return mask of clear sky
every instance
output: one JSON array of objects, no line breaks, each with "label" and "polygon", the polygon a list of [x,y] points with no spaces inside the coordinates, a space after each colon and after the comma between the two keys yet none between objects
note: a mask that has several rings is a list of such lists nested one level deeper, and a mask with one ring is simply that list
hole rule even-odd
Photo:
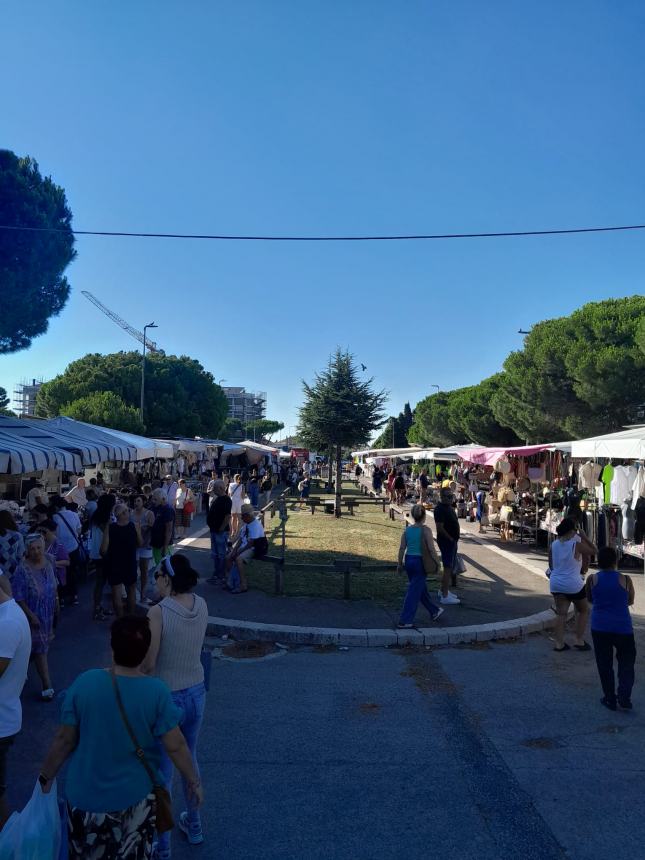
[{"label": "clear sky", "polygon": [[[65,187],[77,229],[218,233],[370,234],[512,230],[645,222],[645,4],[628,0],[543,0],[536,2],[461,0],[250,0],[240,2],[145,0],[34,2],[3,4],[0,38],[0,146],[37,158],[43,172]],[[377,244],[235,243],[79,237],[77,259],[67,271],[74,291],[67,307],[29,351],[0,357],[0,384],[11,390],[21,377],[51,376],[88,351],[109,352],[138,346],[79,293],[88,289],[137,328],[154,319],[156,340],[168,353],[189,353],[226,384],[268,391],[268,415],[294,427],[302,377],[310,379],[337,345],[349,347],[390,396],[393,412],[433,391],[474,383],[499,369],[507,353],[522,344],[517,331],[545,318],[567,314],[586,301],[644,293],[645,232],[612,235]]]}]

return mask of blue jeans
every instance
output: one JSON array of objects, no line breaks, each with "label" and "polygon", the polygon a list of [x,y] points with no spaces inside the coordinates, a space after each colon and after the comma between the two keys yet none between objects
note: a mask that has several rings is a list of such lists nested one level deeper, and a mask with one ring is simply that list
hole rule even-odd
[{"label": "blue jeans", "polygon": [[423,565],[422,557],[418,556],[407,555],[405,559],[405,567],[409,582],[400,618],[400,624],[413,624],[419,602],[427,609],[433,619],[440,608],[432,602],[427,589],[426,576]]},{"label": "blue jeans", "polygon": [[[204,684],[200,683],[187,689],[171,692],[173,703],[183,711],[179,726],[184,736],[192,757],[195,768],[199,774],[199,769],[196,757],[197,742],[204,712],[206,693]],[[192,800],[186,781],[182,778],[183,787],[187,813],[187,824],[190,831],[196,833],[201,832],[201,821],[199,811]],[[173,765],[162,746],[161,753],[160,771],[165,786],[171,793],[173,772]],[[164,850],[168,850],[170,846],[170,831],[159,835],[158,848]]]},{"label": "blue jeans", "polygon": [[219,578],[224,579],[225,575],[225,565],[227,550],[227,543],[229,536],[229,532],[216,532],[210,531],[211,547],[211,557],[214,562],[214,576]]},{"label": "blue jeans", "polygon": [[257,484],[250,484],[248,490],[249,499],[251,504],[256,508],[258,507],[259,497],[259,488]]}]

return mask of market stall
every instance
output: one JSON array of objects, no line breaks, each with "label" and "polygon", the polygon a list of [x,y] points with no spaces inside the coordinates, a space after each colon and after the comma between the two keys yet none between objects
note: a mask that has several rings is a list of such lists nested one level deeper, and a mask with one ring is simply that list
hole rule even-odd
[{"label": "market stall", "polygon": [[617,432],[572,442],[572,457],[576,463],[578,487],[582,493],[595,502],[595,525],[594,535],[599,546],[605,542],[615,547],[621,555],[637,559],[645,563],[645,426],[629,427]]}]

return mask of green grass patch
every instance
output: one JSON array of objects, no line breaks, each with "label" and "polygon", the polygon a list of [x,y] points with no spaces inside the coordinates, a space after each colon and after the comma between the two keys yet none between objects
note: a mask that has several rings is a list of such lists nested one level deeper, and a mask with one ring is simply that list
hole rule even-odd
[{"label": "green grass patch", "polygon": [[[284,576],[284,595],[343,598],[343,574],[323,569],[341,558],[361,561],[363,565],[378,564],[396,565],[403,526],[401,522],[391,521],[379,506],[358,507],[354,516],[344,513],[340,520],[317,509],[313,517],[309,509],[299,510],[297,500],[289,501],[286,528],[286,564]],[[392,569],[379,571],[351,572],[351,594],[353,600],[369,599],[388,607],[400,607],[407,584],[407,576]],[[270,593],[274,592],[274,571],[270,565],[253,563],[247,568],[250,586]],[[279,516],[265,520],[271,555],[281,555],[281,525]],[[343,495],[361,495],[354,487],[343,487]],[[312,568],[290,569],[289,564],[306,564]]]}]

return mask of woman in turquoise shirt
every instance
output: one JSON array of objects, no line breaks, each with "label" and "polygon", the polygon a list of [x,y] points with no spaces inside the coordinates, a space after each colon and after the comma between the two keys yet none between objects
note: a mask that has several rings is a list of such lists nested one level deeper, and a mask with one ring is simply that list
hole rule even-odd
[{"label": "woman in turquoise shirt", "polygon": [[402,569],[405,556],[405,568],[409,581],[398,628],[412,628],[419,601],[428,610],[433,621],[438,619],[444,610],[432,602],[427,588],[426,579],[427,574],[423,562],[424,542],[427,554],[434,559],[437,571],[441,570],[441,564],[436,551],[431,529],[425,525],[426,511],[422,504],[414,504],[411,510],[412,524],[407,527],[402,536],[399,550],[398,571]]},{"label": "woman in turquoise shirt", "polygon": [[124,615],[113,623],[111,633],[113,668],[91,670],[80,675],[66,692],[62,708],[61,725],[45,759],[39,779],[45,794],[51,789],[54,778],[66,759],[70,758],[66,781],[70,860],[107,860],[122,856],[123,846],[129,845],[128,859],[139,860],[150,857],[156,821],[155,800],[151,781],[136,752],[118,707],[114,689],[113,674],[132,730],[152,770],[158,772],[160,761],[157,739],[189,785],[197,804],[202,802],[201,784],[184,738],[178,726],[182,712],[173,704],[168,687],[159,679],[144,675],[139,668],[150,646],[151,636],[148,618]]}]

